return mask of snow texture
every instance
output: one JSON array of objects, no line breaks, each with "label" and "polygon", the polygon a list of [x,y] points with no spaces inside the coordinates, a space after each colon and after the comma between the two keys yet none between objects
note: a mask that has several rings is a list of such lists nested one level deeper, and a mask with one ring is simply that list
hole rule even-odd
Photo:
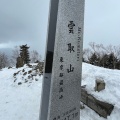
[{"label": "snow texture", "polygon": [[[18,69],[14,68],[9,69],[5,68],[0,71],[0,120],[39,120],[40,99],[41,95],[42,81],[42,75],[37,75],[36,74],[34,70],[31,74],[36,75],[32,78],[28,78],[29,74],[23,75],[25,72],[29,73],[27,72],[33,69],[28,67],[29,66],[25,66],[23,67]],[[110,116],[108,116],[107,120],[119,120],[120,118],[120,81],[120,70],[112,70],[99,67],[93,66],[89,64],[83,63],[83,68],[82,66],[83,71],[82,78],[82,85],[86,85],[86,90],[98,99],[104,101],[106,101],[114,105],[115,107],[113,111]],[[105,118],[101,117],[95,112],[86,106],[85,105],[85,109],[80,110],[80,120],[106,120]],[[98,79],[102,79],[105,81],[106,85],[106,89],[100,92],[95,92],[94,90],[95,84],[95,80]],[[19,72],[17,71],[21,71],[15,76],[13,76],[13,74]],[[18,84],[18,83],[23,83],[19,85]],[[23,69],[25,70],[23,74]]]}]

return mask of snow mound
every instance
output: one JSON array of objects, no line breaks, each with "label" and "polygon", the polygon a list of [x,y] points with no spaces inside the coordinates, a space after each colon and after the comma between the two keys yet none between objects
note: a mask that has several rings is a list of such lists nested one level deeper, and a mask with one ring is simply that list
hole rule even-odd
[{"label": "snow mound", "polygon": [[[0,71],[0,120],[38,120],[39,118],[40,101],[42,84],[42,75],[35,69],[36,64],[32,64],[31,63],[32,67],[25,65],[25,66],[18,69],[14,68],[14,67],[9,69],[5,68]],[[119,120],[120,116],[120,70],[112,70],[99,67],[93,66],[89,64],[83,63],[82,70],[83,70],[82,75],[82,85],[86,85],[86,88],[88,92],[98,99],[104,101],[106,101],[114,105],[115,107],[111,114],[107,119],[107,120]],[[80,120],[106,120],[106,119],[101,117],[96,113],[92,110],[86,106],[85,107],[85,108],[80,110]],[[95,92],[94,90],[96,77],[104,80],[106,84],[106,89],[100,92]]]},{"label": "snow mound", "polygon": [[13,75],[14,79],[14,83],[17,85],[18,84],[19,85],[26,84],[31,85],[28,83],[32,83],[39,80],[39,77],[42,76],[42,72],[41,74],[38,68],[37,69],[37,64],[33,64],[29,65],[24,65],[24,67],[22,67],[16,70],[16,71]]},{"label": "snow mound", "polygon": [[[41,94],[42,76],[40,73],[35,76],[33,76],[33,78],[28,79],[28,76],[35,73],[35,70],[25,65],[26,66],[16,69],[18,68],[14,68],[14,67],[9,69],[7,68],[2,69],[2,71],[0,71],[0,120],[38,120],[39,116],[40,100]],[[30,70],[34,71],[29,74],[28,73]],[[27,73],[26,75],[23,75],[26,71]],[[19,85],[17,84],[21,82],[22,84]],[[15,73],[19,73],[17,74],[14,76]],[[28,82],[24,82],[27,80],[28,80]],[[32,64],[35,65],[36,67],[36,64]],[[37,78],[37,82],[36,80]]]},{"label": "snow mound", "polygon": [[[102,101],[110,103],[114,105],[115,106],[113,112],[112,111],[111,116],[108,117],[108,120],[120,120],[117,118],[120,118],[120,101],[119,103],[120,99],[120,70],[116,70],[108,69],[100,67],[95,66],[85,63],[83,63],[82,70],[83,71],[82,76],[82,85],[86,85],[86,90],[96,98]],[[86,109],[82,110],[81,111],[81,115],[82,119],[80,120],[84,120],[84,113],[88,114],[88,117],[87,115],[86,120],[104,120],[104,118],[98,117],[98,114],[96,118],[94,115],[91,119],[92,114],[93,116],[94,111],[89,110],[89,109],[87,106]],[[96,79],[100,79],[104,80],[106,85],[105,90],[103,90],[100,92],[95,92],[94,88],[95,86],[95,81]]]}]

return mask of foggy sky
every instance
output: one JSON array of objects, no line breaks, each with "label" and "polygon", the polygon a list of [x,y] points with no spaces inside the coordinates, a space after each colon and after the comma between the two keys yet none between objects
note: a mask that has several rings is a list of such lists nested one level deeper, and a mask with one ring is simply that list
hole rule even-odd
[{"label": "foggy sky", "polygon": [[84,34],[84,47],[86,47],[86,46],[89,42],[93,41],[97,43],[101,43],[106,45],[113,44],[111,45],[116,45],[120,44],[120,32],[119,34],[120,28],[120,0],[86,0],[85,13],[85,25]]},{"label": "foggy sky", "polygon": [[[31,48],[36,50],[43,56],[44,56],[46,40],[48,19],[49,5],[49,0],[0,0],[0,48],[12,48],[16,45],[29,44],[27,45],[32,47]],[[110,44],[114,45],[118,45],[120,40],[120,32],[119,34],[120,28],[120,0],[86,0],[85,8],[85,12],[84,33],[84,47],[87,47],[88,43],[91,42],[102,43],[106,45]]]},{"label": "foggy sky", "polygon": [[16,45],[28,44],[29,47],[30,45],[32,49],[35,49],[43,55],[44,53],[46,37],[47,25],[49,4],[49,0],[0,0],[0,48],[12,48]]}]

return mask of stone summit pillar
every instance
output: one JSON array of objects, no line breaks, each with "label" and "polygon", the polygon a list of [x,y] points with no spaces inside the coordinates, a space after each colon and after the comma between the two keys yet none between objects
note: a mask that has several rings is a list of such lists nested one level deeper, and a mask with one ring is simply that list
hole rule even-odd
[{"label": "stone summit pillar", "polygon": [[83,36],[84,11],[84,0],[51,0],[50,5],[49,23],[48,30],[48,38],[46,50],[45,70],[44,75],[42,93],[41,99],[40,116],[39,120],[79,120],[80,118],[80,97],[81,81],[82,59]]}]

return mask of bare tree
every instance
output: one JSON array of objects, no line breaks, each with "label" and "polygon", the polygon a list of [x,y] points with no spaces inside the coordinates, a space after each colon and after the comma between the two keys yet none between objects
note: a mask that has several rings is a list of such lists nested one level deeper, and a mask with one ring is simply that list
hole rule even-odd
[{"label": "bare tree", "polygon": [[[102,66],[106,68],[117,69],[115,68],[120,69],[120,45],[116,46],[111,45],[105,46],[102,44],[97,44],[93,42],[91,42],[90,44],[89,42],[90,49],[85,49],[83,53],[83,57],[84,59],[86,55],[88,59],[89,64],[91,60],[91,63],[97,63],[94,65],[101,66]],[[90,51],[90,54],[88,54],[89,52],[87,51]],[[96,57],[97,59],[94,58]]]},{"label": "bare tree", "polygon": [[92,42],[90,43],[89,44],[92,50],[92,55],[95,54],[97,55],[98,59],[98,64],[100,67],[101,61],[101,60],[104,61],[102,60],[104,55],[106,55],[108,51],[107,50],[103,45],[104,44],[97,44],[93,42]]},{"label": "bare tree", "polygon": [[92,54],[92,53],[91,49],[87,48],[88,49],[84,49],[83,52],[83,60],[86,62],[88,62],[90,57]]},{"label": "bare tree", "polygon": [[12,52],[12,55],[10,61],[11,65],[14,66],[16,65],[16,61],[20,54],[20,50],[19,46],[15,46]]},{"label": "bare tree", "polygon": [[[104,44],[97,44],[93,42],[90,42],[89,45],[91,48],[93,53],[94,53],[99,56],[100,56],[102,51],[103,52],[106,50],[103,45]],[[105,49],[105,50],[104,51],[104,49]]]},{"label": "bare tree", "polygon": [[10,66],[9,65],[9,61],[7,55],[4,53],[0,53],[0,69],[3,68]]},{"label": "bare tree", "polygon": [[30,52],[30,58],[32,63],[33,63],[37,61],[41,61],[41,55],[35,50],[34,50]]},{"label": "bare tree", "polygon": [[114,57],[112,57],[113,61],[112,59],[113,63],[113,68],[115,69],[117,64],[117,60],[119,60],[120,58],[120,45],[116,46],[114,46],[110,45],[106,47],[107,54],[110,55],[112,54]]}]

